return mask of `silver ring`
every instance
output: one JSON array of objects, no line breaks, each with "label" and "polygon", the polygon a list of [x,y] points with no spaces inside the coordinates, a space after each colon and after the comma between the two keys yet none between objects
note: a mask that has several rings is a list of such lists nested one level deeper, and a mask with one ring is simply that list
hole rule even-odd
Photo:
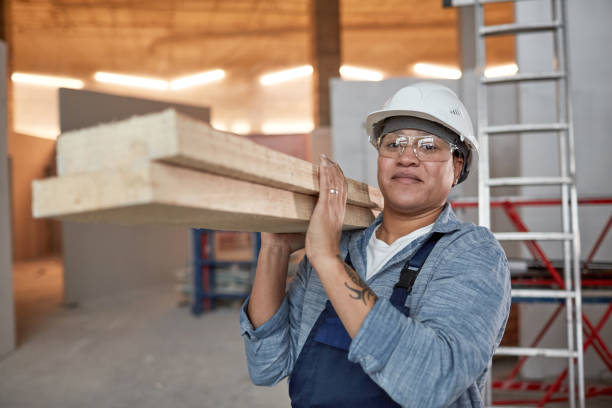
[{"label": "silver ring", "polygon": [[335,189],[331,188],[329,190],[330,194],[339,194],[339,191]]}]

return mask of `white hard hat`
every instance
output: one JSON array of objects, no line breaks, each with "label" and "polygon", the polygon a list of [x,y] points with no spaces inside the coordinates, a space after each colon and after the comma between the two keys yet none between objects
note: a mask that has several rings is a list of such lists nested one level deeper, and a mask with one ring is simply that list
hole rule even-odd
[{"label": "white hard hat", "polygon": [[442,85],[429,82],[419,82],[400,89],[385,103],[382,109],[368,114],[366,121],[366,128],[369,139],[373,146],[378,148],[377,141],[381,131],[384,120],[391,117],[404,116],[415,117],[431,121],[441,125],[457,134],[461,142],[465,143],[469,151],[468,157],[464,157],[464,166],[459,182],[466,178],[470,168],[477,158],[479,145],[475,137],[471,120],[466,108],[453,91]]}]

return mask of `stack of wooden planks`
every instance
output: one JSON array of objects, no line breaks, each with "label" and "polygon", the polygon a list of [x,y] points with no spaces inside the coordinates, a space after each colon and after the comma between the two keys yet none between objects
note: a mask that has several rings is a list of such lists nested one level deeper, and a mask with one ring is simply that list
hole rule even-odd
[{"label": "stack of wooden planks", "polygon": [[[305,232],[318,195],[317,167],[310,163],[259,145],[244,137],[216,130],[204,123],[170,110],[62,134],[57,142],[57,157],[58,177],[33,181],[33,213],[36,218],[50,217],[66,220],[134,225],[138,224],[175,225],[237,231]],[[379,190],[354,180],[348,180],[348,201],[344,229],[363,228],[372,222],[374,214],[382,208],[383,200]]]}]

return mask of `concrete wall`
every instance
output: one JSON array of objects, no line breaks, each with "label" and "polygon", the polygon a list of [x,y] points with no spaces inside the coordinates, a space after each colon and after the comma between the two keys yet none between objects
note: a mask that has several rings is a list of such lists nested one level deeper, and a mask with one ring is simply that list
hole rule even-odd
[{"label": "concrete wall", "polygon": [[[576,147],[577,184],[579,196],[612,196],[612,185],[608,176],[612,173],[612,162],[609,158],[609,152],[612,145],[608,124],[612,108],[609,102],[612,92],[611,71],[609,67],[611,62],[610,54],[602,51],[608,49],[612,36],[608,26],[608,18],[612,13],[612,2],[605,0],[590,0],[587,8],[578,0],[568,1],[570,68],[573,84],[571,91],[574,108],[574,124]],[[521,170],[523,175],[535,174],[548,175],[558,174],[558,158],[556,136],[547,134],[542,137],[527,134],[521,149]],[[555,90],[549,83],[521,86],[521,116],[523,121],[538,120],[554,120],[554,107],[550,102]],[[539,34],[523,38],[517,44],[519,65],[522,70],[552,69],[552,35]],[[586,207],[582,206],[579,213],[583,258],[587,255],[603,225],[607,221],[611,206]],[[518,21],[541,21],[549,16],[548,2],[529,2],[517,5],[517,16]],[[560,214],[542,210],[530,210],[523,213],[536,228],[560,228]],[[612,262],[612,239],[606,239],[595,260]],[[524,192],[538,196],[548,196],[559,193],[559,188],[539,188]],[[549,244],[547,248],[555,258],[562,258],[561,245]],[[542,161],[544,151],[547,157]]]},{"label": "concrete wall", "polygon": [[[577,183],[579,196],[612,196],[612,184],[610,180],[612,165],[609,155],[612,148],[608,122],[612,114],[612,107],[609,102],[612,95],[612,84],[610,80],[612,59],[607,51],[612,40],[612,33],[609,29],[609,18],[612,14],[612,3],[608,0],[590,0],[587,5],[578,0],[568,2],[570,68],[573,84],[571,91],[574,108],[574,125],[576,146]],[[556,135],[525,135],[521,145],[520,165],[522,175],[558,175],[558,147]],[[517,42],[517,55],[520,69],[526,72],[552,69],[552,34],[535,34],[519,38]],[[554,106],[550,102],[555,88],[549,84],[521,85],[520,92],[520,112],[523,122],[554,120]],[[585,258],[611,211],[611,206],[581,207],[579,211],[583,259]],[[525,346],[532,340],[554,306],[540,305],[522,305],[521,340]],[[523,214],[527,223],[534,230],[559,231],[561,227],[561,216],[559,211],[551,208],[523,210]],[[516,15],[519,22],[544,21],[551,20],[548,2],[517,2]],[[532,359],[524,366],[523,375],[530,378],[539,378],[561,372],[566,362],[554,359]],[[591,348],[585,355],[586,377],[612,377]],[[565,345],[565,323],[560,318],[543,344],[552,347],[561,347]],[[608,237],[600,249],[595,261],[612,261],[612,238]],[[560,188],[525,189],[523,193],[535,196],[558,196]],[[605,306],[589,306],[584,309],[594,325],[603,313]],[[558,259],[562,256],[561,245],[557,243],[547,243],[542,246],[550,256]],[[612,325],[608,324],[600,334],[604,339],[612,339]]]},{"label": "concrete wall", "polygon": [[6,85],[7,73],[6,44],[0,40],[0,168],[0,356],[14,349],[15,345],[15,325],[12,276],[11,235],[10,202],[9,168],[7,142],[7,112]]},{"label": "concrete wall", "polygon": [[[79,302],[101,296],[157,283],[170,282],[175,278],[173,272],[188,265],[190,257],[190,238],[189,229],[150,226],[132,227],[109,225],[83,224],[71,222],[62,222],[65,299],[67,303]],[[208,108],[158,102],[154,101],[103,94],[95,92],[61,89],[59,93],[60,121],[62,132],[111,121],[123,119],[133,115],[159,111],[171,106],[184,113],[203,121],[209,121],[210,113]]]}]

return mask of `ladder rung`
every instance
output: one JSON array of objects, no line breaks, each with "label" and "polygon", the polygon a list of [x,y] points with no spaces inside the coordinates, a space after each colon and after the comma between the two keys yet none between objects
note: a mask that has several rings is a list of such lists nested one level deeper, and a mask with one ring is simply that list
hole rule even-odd
[{"label": "ladder rung", "polygon": [[591,290],[585,289],[587,290],[582,290],[581,293],[583,298],[599,298],[612,297],[612,290]]},{"label": "ladder rung", "polygon": [[489,186],[516,186],[539,185],[551,185],[572,184],[572,178],[568,177],[507,177],[505,178],[494,178],[490,179],[485,183]]},{"label": "ladder rung", "polygon": [[534,356],[545,357],[562,358],[577,357],[577,352],[565,349],[538,348],[504,347],[499,347],[494,354],[498,355],[521,356]]},{"label": "ladder rung", "polygon": [[505,125],[484,127],[482,131],[489,134],[504,134],[511,133],[534,132],[544,132],[561,131],[568,130],[568,123],[544,123],[542,124],[521,124]]},{"label": "ladder rung", "polygon": [[518,74],[510,76],[488,78],[484,77],[481,78],[481,82],[484,84],[494,84],[514,82],[544,81],[557,80],[565,78],[565,72],[548,72],[546,73],[538,73]]},{"label": "ladder rung", "polygon": [[527,33],[532,33],[555,30],[561,27],[560,22],[553,22],[551,23],[529,24],[507,24],[488,26],[480,28],[479,33],[482,36],[509,35]]},{"label": "ladder rung", "polygon": [[555,299],[572,298],[576,296],[575,292],[562,290],[539,289],[513,289],[511,292],[512,297],[515,298],[519,297],[526,298],[548,298]]},{"label": "ladder rung", "polygon": [[572,240],[573,238],[572,233],[548,232],[508,232],[504,233],[495,233],[495,238],[500,241],[519,241],[542,240],[558,241],[567,240]]}]

